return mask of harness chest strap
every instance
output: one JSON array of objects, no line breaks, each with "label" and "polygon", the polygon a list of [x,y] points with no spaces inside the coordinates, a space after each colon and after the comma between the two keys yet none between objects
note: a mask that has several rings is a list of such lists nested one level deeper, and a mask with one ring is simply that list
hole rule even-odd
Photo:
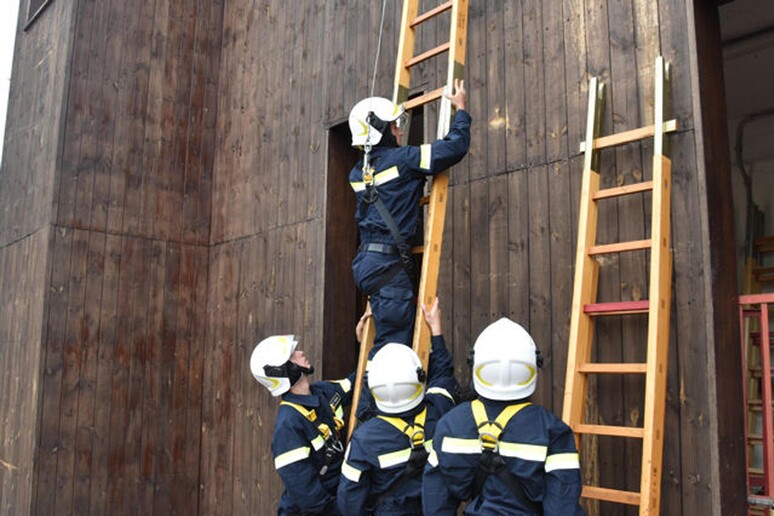
[{"label": "harness chest strap", "polygon": [[[318,445],[315,441],[311,442],[317,451],[324,443],[324,442],[329,440],[333,434],[329,425],[323,422],[316,423],[317,419],[316,411],[313,409],[308,409],[301,405],[283,400],[280,404],[292,407],[307,419],[315,425],[323,438],[323,442]],[[335,431],[337,433],[344,427],[344,419],[337,416],[337,411],[338,407],[331,405],[331,409],[334,415]]]},{"label": "harness chest strap", "polygon": [[427,408],[425,407],[421,412],[416,415],[411,425],[401,418],[381,415],[377,416],[379,418],[389,423],[408,437],[412,447],[413,448],[424,445],[425,437],[424,429],[427,413]]},{"label": "harness chest strap", "polygon": [[528,402],[508,406],[500,412],[494,421],[490,421],[484,405],[480,400],[476,399],[471,402],[471,407],[483,449],[497,450],[500,436],[508,422],[522,409],[532,403]]}]

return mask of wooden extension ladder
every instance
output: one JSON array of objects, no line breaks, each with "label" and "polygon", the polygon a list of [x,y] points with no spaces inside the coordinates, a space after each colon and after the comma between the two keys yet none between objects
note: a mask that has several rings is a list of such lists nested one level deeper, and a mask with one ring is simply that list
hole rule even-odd
[{"label": "wooden extension ladder", "polygon": [[[440,99],[440,104],[437,137],[442,139],[449,131],[452,115],[451,101],[443,96],[444,90],[453,88],[454,79],[463,79],[464,71],[467,30],[468,0],[449,0],[419,15],[419,0],[404,0],[401,21],[393,96],[393,103],[403,104],[407,111]],[[421,303],[431,305],[436,295],[449,179],[446,171],[433,176],[429,195],[422,198],[419,203],[426,206],[424,245],[414,250],[415,254],[422,254],[422,263],[418,291],[418,300],[414,326],[413,347],[426,370],[428,365],[430,346],[430,332],[422,314]],[[411,71],[416,65],[444,53],[448,56],[447,76],[445,85],[415,98],[408,100],[411,82]],[[448,41],[434,48],[415,56],[414,50],[417,27],[423,23],[450,10],[450,28]],[[364,332],[360,348],[356,380],[354,388],[352,410],[349,418],[348,438],[356,425],[355,409],[359,400],[369,352],[372,348],[375,332],[373,320],[369,319]]]},{"label": "wooden extension ladder", "polygon": [[[677,130],[676,120],[665,121],[665,111],[669,110],[670,69],[659,56],[656,61],[654,124],[600,138],[605,86],[592,77],[589,86],[589,102],[585,142],[580,145],[584,156],[584,165],[578,226],[578,236],[563,414],[563,419],[575,432],[579,447],[581,434],[643,439],[640,492],[635,492],[585,485],[582,497],[604,501],[639,506],[641,515],[658,515],[659,511],[668,348],[671,286],[670,219],[670,186],[671,162],[667,155],[665,133]],[[602,425],[584,422],[584,408],[590,374],[645,374],[644,427]],[[648,313],[647,348],[647,363],[591,363],[591,354],[595,317]],[[599,275],[598,255],[650,249],[649,300],[600,303],[596,300]],[[598,202],[621,196],[648,192],[652,194],[652,231],[650,239],[601,245],[596,244]],[[649,138],[654,137],[652,180],[600,190],[599,158],[601,149]]]}]

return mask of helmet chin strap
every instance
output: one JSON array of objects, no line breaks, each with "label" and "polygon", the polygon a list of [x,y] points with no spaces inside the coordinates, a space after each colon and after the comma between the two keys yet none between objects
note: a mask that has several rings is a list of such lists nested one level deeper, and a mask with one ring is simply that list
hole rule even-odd
[{"label": "helmet chin strap", "polygon": [[284,377],[289,379],[291,386],[295,385],[300,380],[303,375],[310,375],[314,373],[314,367],[312,366],[307,367],[301,366],[288,360],[286,363],[280,366],[276,366],[264,365],[264,371],[267,376],[280,378]]}]

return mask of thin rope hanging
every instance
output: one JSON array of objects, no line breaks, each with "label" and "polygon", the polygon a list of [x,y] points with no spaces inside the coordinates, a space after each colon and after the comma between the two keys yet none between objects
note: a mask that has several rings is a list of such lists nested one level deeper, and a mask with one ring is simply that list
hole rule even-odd
[{"label": "thin rope hanging", "polygon": [[[386,0],[382,0],[382,5],[379,32],[377,42],[377,46],[374,63],[372,77],[369,99],[373,99],[375,87],[376,76],[379,60],[383,35],[384,24],[386,8]],[[366,136],[366,142],[364,146],[363,179],[373,179],[372,175],[370,172],[369,157],[372,146],[370,142],[371,130],[371,125],[366,118],[367,133]],[[371,111],[371,105],[369,105],[369,114]]]}]

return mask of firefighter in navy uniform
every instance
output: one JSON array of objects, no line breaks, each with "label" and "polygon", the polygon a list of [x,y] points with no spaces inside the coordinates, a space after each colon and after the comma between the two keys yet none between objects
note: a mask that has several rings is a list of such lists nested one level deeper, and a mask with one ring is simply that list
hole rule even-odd
[{"label": "firefighter in navy uniform", "polygon": [[567,425],[546,409],[529,401],[535,389],[540,360],[539,353],[527,330],[504,317],[487,327],[478,338],[474,346],[472,375],[477,399],[457,406],[443,417],[437,425],[433,441],[433,448],[424,474],[423,505],[425,514],[440,515],[455,515],[461,502],[468,501],[464,515],[530,515],[575,516],[584,514],[579,502],[582,487],[578,454],[573,433]]},{"label": "firefighter in navy uniform", "polygon": [[338,491],[338,507],[344,516],[377,515],[416,515],[422,513],[421,496],[422,477],[437,420],[454,406],[454,395],[459,388],[453,374],[452,360],[441,333],[440,313],[437,298],[431,308],[422,307],[433,336],[426,390],[424,374],[419,358],[410,347],[396,343],[388,343],[381,348],[373,358],[368,375],[368,383],[378,409],[377,416],[359,426],[354,432],[347,448]]},{"label": "firefighter in navy uniform", "polygon": [[[308,377],[314,370],[303,351],[296,349],[298,343],[292,334],[265,338],[253,350],[250,361],[251,371],[256,380],[268,389],[273,396],[282,396],[275,423],[271,447],[275,466],[285,487],[278,508],[278,516],[337,515],[335,499],[343,456],[343,443],[340,439],[343,426],[343,406],[351,401],[351,389],[353,374],[344,380],[310,383]],[[356,331],[359,341],[366,318],[371,314],[365,313],[359,322]]]},{"label": "firefighter in navy uniform", "polygon": [[419,146],[399,146],[407,118],[403,106],[397,106],[387,99],[378,97],[365,98],[355,105],[349,116],[349,125],[352,136],[352,146],[365,149],[365,157],[354,166],[349,175],[350,183],[356,194],[356,219],[359,226],[360,246],[352,264],[353,274],[357,287],[369,296],[376,330],[374,345],[371,356],[386,342],[411,344],[416,307],[415,292],[416,273],[410,248],[419,235],[420,213],[419,202],[427,177],[445,170],[457,163],[466,155],[470,142],[470,116],[465,110],[466,94],[463,81],[456,80],[453,95],[446,95],[457,110],[448,134],[441,140]]}]

